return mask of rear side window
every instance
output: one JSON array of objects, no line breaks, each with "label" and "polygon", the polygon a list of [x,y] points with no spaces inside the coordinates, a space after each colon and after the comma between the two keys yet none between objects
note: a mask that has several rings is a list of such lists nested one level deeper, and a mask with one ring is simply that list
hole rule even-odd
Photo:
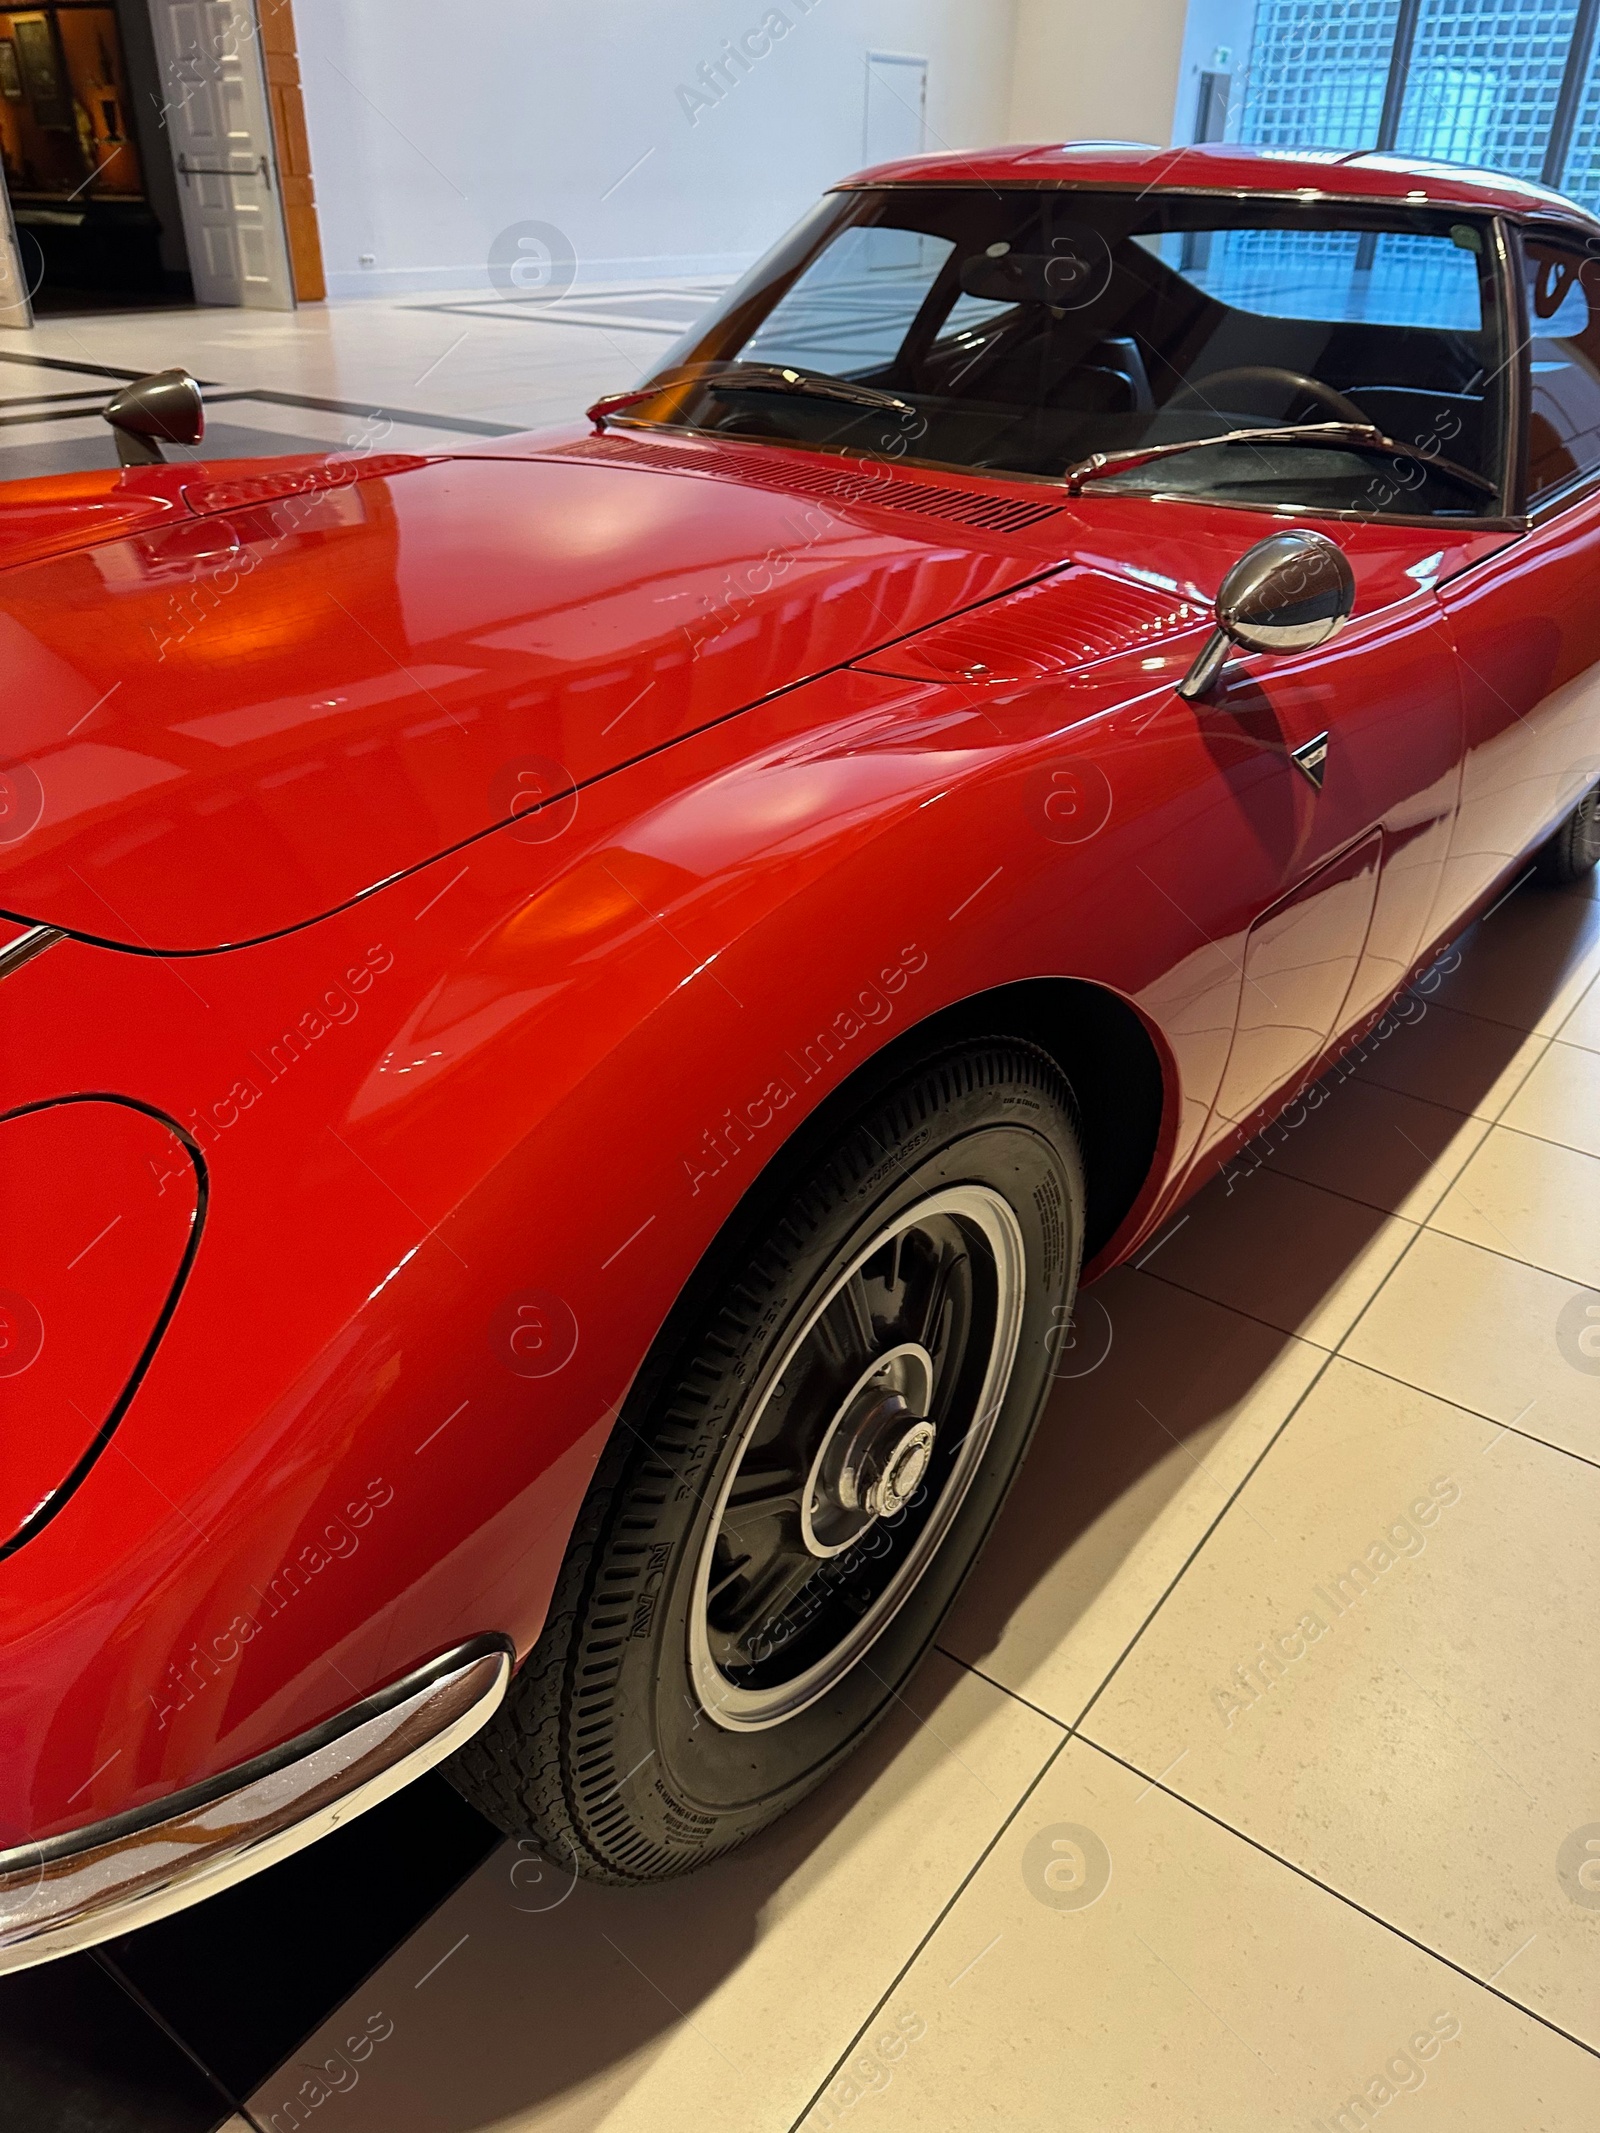
[{"label": "rear side window", "polygon": [[1534,236],[1525,242],[1531,376],[1528,485],[1529,502],[1536,503],[1600,468],[1600,263],[1579,247]]},{"label": "rear side window", "polygon": [[1399,328],[1422,328],[1472,334],[1482,330],[1481,234],[1476,225],[1461,223],[1438,235],[1329,228],[1243,228],[1166,234],[1137,240],[1223,306],[1271,318],[1333,321]]}]

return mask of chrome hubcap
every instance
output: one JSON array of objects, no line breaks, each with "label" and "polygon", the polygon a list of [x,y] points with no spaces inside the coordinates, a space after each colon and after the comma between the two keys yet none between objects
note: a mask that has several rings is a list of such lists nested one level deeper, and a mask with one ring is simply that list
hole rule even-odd
[{"label": "chrome hubcap", "polygon": [[877,1519],[894,1516],[910,1501],[928,1469],[937,1429],[926,1415],[935,1380],[932,1359],[920,1345],[908,1342],[868,1367],[835,1416],[812,1465],[800,1511],[802,1536],[809,1554],[822,1559],[839,1555],[860,1539]]},{"label": "chrome hubcap", "polygon": [[805,1314],[767,1373],[712,1511],[689,1615],[689,1659],[696,1692],[708,1717],[728,1731],[761,1730],[783,1722],[827,1695],[889,1625],[935,1554],[976,1475],[1005,1397],[1020,1337],[1026,1268],[1021,1226],[1005,1198],[988,1187],[969,1185],[930,1195],[881,1228]]}]

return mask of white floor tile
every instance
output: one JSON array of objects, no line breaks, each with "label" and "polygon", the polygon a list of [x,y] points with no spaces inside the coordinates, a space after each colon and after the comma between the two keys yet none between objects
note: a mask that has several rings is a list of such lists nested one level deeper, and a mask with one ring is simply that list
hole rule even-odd
[{"label": "white floor tile", "polygon": [[1557,1040],[1548,1046],[1508,1104],[1501,1122],[1516,1131],[1553,1141],[1600,1158],[1600,1051]]},{"label": "white floor tile", "polygon": [[1600,1294],[1483,1248],[1428,1230],[1421,1235],[1346,1339],[1342,1352],[1356,1362],[1600,1463]]},{"label": "white floor tile", "polygon": [[1164,1282],[1125,1269],[1084,1294],[1078,1317],[1078,1342],[1057,1385],[1019,1480],[940,1640],[944,1648],[1068,1724],[1074,1720],[1143,1624],[1326,1359],[1325,1352]]},{"label": "white floor tile", "polygon": [[1502,2126],[1579,2133],[1600,2116],[1600,2061],[1081,1742],[1074,1742],[1055,1763],[905,1976],[897,1983],[803,2123],[806,2133],[871,2126],[889,2133],[962,2133],[988,2127],[1015,2133],[1258,2133],[1390,2125],[1425,2133],[1498,2133]]},{"label": "white floor tile", "polygon": [[[1304,1183],[1276,1167],[1264,1143],[1256,1143],[1220,1178],[1200,1192],[1141,1263],[1153,1274],[1326,1349],[1335,1348],[1416,1233],[1415,1225],[1347,1196]],[[1261,1168],[1246,1167],[1259,1157]]]},{"label": "white floor tile", "polygon": [[1577,1878],[1586,1831],[1600,1839],[1600,1469],[1339,1360],[1319,1382],[1084,1723],[1084,1734],[1315,1877],[1532,2011],[1600,2046],[1600,1999],[1592,1986],[1597,1916]]},{"label": "white floor tile", "polygon": [[1460,965],[1443,976],[1434,997],[1440,1004],[1537,1034],[1552,1035],[1600,970],[1600,904],[1591,898],[1572,897],[1529,886],[1519,890],[1460,939]]},{"label": "white floor tile", "polygon": [[1564,1043],[1584,1046],[1592,1050],[1600,1050],[1600,979],[1596,979],[1581,998],[1568,1020],[1560,1027],[1560,1037]]},{"label": "white floor tile", "polygon": [[1600,1288],[1600,1158],[1499,1126],[1493,1128],[1430,1218],[1431,1227],[1591,1287]]}]

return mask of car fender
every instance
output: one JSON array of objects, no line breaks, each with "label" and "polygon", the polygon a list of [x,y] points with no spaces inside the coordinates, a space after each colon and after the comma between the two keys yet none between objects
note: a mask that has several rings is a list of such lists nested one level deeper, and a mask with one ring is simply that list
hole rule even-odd
[{"label": "car fender", "polygon": [[[31,1837],[136,1806],[259,1754],[460,1638],[502,1629],[525,1651],[536,1637],[587,1480],[659,1326],[752,1178],[829,1093],[897,1037],[979,993],[1048,976],[1117,989],[1159,1030],[1161,998],[1192,954],[1190,923],[1135,865],[1193,782],[1188,743],[1149,734],[1170,685],[1115,671],[1090,686],[981,694],[851,672],[824,677],[425,865],[326,919],[234,953],[144,957],[67,939],[0,989],[0,1007],[30,1039],[7,1049],[6,1104],[89,1085],[155,1105],[191,1134],[209,1179],[208,1228],[170,1326],[104,1455],[57,1518],[1,1569],[11,1624],[7,1675],[50,1688],[28,1698],[0,1816]],[[1048,812],[1062,764],[1096,772],[1113,801],[1091,833],[1062,842]]]}]

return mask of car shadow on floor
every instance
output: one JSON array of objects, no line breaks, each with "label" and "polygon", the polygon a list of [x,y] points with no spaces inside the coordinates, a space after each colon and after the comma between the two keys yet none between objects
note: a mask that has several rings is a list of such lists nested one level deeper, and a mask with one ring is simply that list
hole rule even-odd
[{"label": "car shadow on floor", "polygon": [[[1143,1619],[1291,1412],[1326,1355],[1340,1343],[1531,1065],[1530,1031],[1557,1023],[1600,967],[1600,907],[1585,886],[1577,893],[1522,891],[1468,931],[1377,1030],[1232,1159],[1138,1256],[1081,1295],[1072,1345],[1021,1477],[939,1641],[961,1659],[1072,1724]],[[1120,1609],[1105,1604],[1134,1567],[1143,1571]],[[1079,1628],[1089,1634],[1086,1652],[1070,1650]]]}]

